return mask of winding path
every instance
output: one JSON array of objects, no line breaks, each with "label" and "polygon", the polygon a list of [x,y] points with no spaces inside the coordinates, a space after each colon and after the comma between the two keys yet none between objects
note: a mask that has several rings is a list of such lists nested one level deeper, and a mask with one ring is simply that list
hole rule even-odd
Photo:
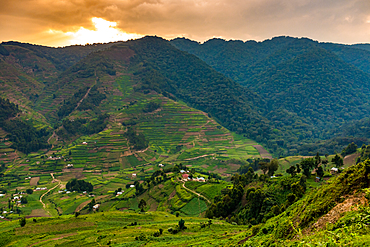
[{"label": "winding path", "polygon": [[206,200],[209,204],[212,204],[211,201],[204,196],[186,187],[185,188],[185,183],[186,182],[182,181],[183,185],[182,183],[184,189],[185,189],[189,191],[194,194],[195,194],[199,197],[201,197]]},{"label": "winding path", "polygon": [[58,181],[58,184],[50,189],[48,191],[41,195],[39,200],[42,204],[44,209],[46,212],[46,213],[50,215],[49,211],[47,211],[45,203],[42,200],[42,198],[46,195],[52,190],[59,186],[61,182],[60,180],[55,179],[53,173],[50,173],[51,177],[52,175],[53,181]]}]

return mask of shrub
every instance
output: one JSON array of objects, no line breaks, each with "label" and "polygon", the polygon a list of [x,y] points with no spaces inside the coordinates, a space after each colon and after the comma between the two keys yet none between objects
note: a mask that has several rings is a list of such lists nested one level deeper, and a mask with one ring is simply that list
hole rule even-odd
[{"label": "shrub", "polygon": [[179,229],[181,230],[186,229],[185,222],[183,219],[179,219],[181,220],[178,222]]},{"label": "shrub", "polygon": [[253,226],[251,230],[252,230],[252,235],[256,235],[259,231],[260,230],[260,226],[258,225],[254,226]]},{"label": "shrub", "polygon": [[135,240],[142,241],[146,241],[147,239],[145,234],[143,233],[142,232],[139,236],[135,237]]},{"label": "shrub", "polygon": [[22,197],[21,200],[22,205],[23,204],[27,204],[28,202],[27,198],[26,197]]},{"label": "shrub", "polygon": [[24,217],[20,219],[19,222],[21,227],[24,227],[26,224],[26,218]]}]

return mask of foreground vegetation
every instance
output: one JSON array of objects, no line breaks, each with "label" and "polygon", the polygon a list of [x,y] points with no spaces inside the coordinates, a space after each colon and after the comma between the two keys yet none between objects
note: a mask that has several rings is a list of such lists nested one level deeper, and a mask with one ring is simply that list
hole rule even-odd
[{"label": "foreground vegetation", "polygon": [[[143,244],[157,246],[181,244],[228,246],[305,246],[309,244],[313,246],[325,245],[334,246],[362,246],[369,241],[369,185],[370,159],[349,167],[325,181],[315,183],[313,175],[307,178],[302,174],[292,174],[274,178],[267,177],[263,174],[254,174],[252,169],[242,175],[234,175],[231,183],[226,183],[211,177],[209,183],[185,182],[186,190],[178,180],[182,174],[173,173],[167,177],[164,172],[157,172],[144,184],[136,183],[132,190],[125,188],[117,189],[110,198],[106,197],[102,200],[97,197],[93,199],[84,196],[81,192],[68,194],[70,200],[64,195],[53,194],[48,196],[49,200],[56,202],[63,200],[73,202],[76,210],[63,212],[59,217],[45,218],[24,218],[13,214],[12,221],[4,221],[0,222],[1,242],[2,246],[25,246],[36,243],[41,246],[58,245],[74,246],[84,243],[88,245],[139,246]],[[195,192],[199,192],[212,202],[203,201],[208,219],[189,217],[202,215],[200,199]],[[29,203],[39,196],[39,191],[27,196]],[[91,209],[96,202],[101,206],[97,209]],[[100,190],[94,186],[94,194]],[[303,160],[298,164],[302,165],[308,161]],[[62,202],[56,210],[63,208]],[[166,205],[170,211],[166,214]],[[180,211],[174,211],[178,205]],[[80,203],[86,206],[79,208]],[[119,195],[118,191],[126,191]],[[153,208],[153,203],[159,207]],[[167,197],[170,193],[175,196]],[[224,208],[217,212],[220,207]],[[129,198],[128,193],[132,193]]]},{"label": "foreground vegetation", "polygon": [[[245,226],[237,226],[223,221],[184,217],[180,218],[169,214],[158,212],[153,212],[138,214],[133,213],[111,212],[106,212],[87,215],[76,216],[64,216],[57,218],[39,218],[27,219],[25,227],[20,227],[18,221],[6,222],[0,223],[0,246],[28,246],[32,244],[37,244],[37,246],[48,246],[52,245],[65,246],[140,246],[144,245],[151,246],[196,245],[211,245],[225,246],[241,240],[245,236],[243,232],[246,228]],[[185,228],[181,229],[179,227],[179,221],[183,219]],[[174,229],[180,229],[176,234]]]}]

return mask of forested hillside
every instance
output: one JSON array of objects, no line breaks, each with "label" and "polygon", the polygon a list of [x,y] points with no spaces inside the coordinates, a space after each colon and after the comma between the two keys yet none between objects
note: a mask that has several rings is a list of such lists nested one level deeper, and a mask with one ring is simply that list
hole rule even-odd
[{"label": "forested hillside", "polygon": [[[353,141],[360,146],[370,137],[363,128],[353,127],[361,125],[369,112],[370,78],[367,67],[369,52],[356,46],[349,46],[326,43],[322,44],[308,39],[299,39],[287,37],[279,37],[262,42],[224,41],[220,39],[213,39],[201,44],[185,39],[176,39],[170,42],[157,37],[147,37],[127,42],[58,48],[52,48],[14,42],[3,43],[2,62],[7,69],[1,70],[3,77],[3,96],[28,109],[34,115],[39,114],[37,122],[55,125],[70,114],[88,112],[89,117],[97,118],[100,114],[110,112],[109,103],[114,97],[112,80],[116,77],[116,73],[127,73],[135,82],[134,90],[146,94],[154,91],[172,99],[178,99],[193,107],[206,112],[227,128],[265,145],[277,156],[283,156],[289,154],[314,154],[318,151],[328,153],[342,149],[346,144],[344,140]],[[9,85],[11,79],[16,87]],[[194,53],[198,58],[186,52]],[[187,51],[183,52],[174,47]]]},{"label": "forested hillside", "polygon": [[[351,138],[350,130],[345,127],[360,125],[369,113],[369,86],[370,80],[369,69],[370,53],[365,49],[366,45],[350,46],[327,43],[320,43],[304,38],[279,37],[261,42],[226,41],[219,39],[213,39],[202,44],[184,39],[175,39],[170,42],[178,48],[196,55],[205,61],[219,72],[223,73],[261,96],[267,102],[262,111],[264,116],[271,120],[277,133],[284,135],[284,142],[277,142],[277,146],[285,148],[285,151],[272,148],[275,152],[280,154],[289,153],[313,154],[317,151],[330,153],[333,149],[331,138]],[[369,138],[365,130],[361,135],[357,127],[356,137]],[[326,140],[327,149],[322,145],[314,145],[319,140]],[[283,117],[288,114],[292,122],[288,124]],[[352,140],[358,142],[361,146],[361,141],[357,139]],[[275,144],[270,145],[270,149]]]}]

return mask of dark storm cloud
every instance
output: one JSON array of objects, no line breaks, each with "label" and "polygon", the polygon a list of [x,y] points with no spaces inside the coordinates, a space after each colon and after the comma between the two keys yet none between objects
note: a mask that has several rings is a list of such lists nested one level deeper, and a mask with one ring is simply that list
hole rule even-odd
[{"label": "dark storm cloud", "polygon": [[[118,27],[125,32],[143,34],[154,34],[168,38],[179,36],[185,36],[202,41],[215,36],[230,39],[252,39],[263,40],[279,35],[302,36],[308,37],[322,41],[329,41],[345,43],[370,42],[370,1],[366,0],[310,0],[244,0],[131,0],[75,0],[67,1],[53,0],[3,0],[0,12],[0,39],[9,41],[12,37],[27,38],[33,37],[34,43],[43,30],[75,31],[82,26],[89,29],[93,29],[91,18],[97,17],[118,23]],[[43,39],[47,38],[44,33]]]}]

